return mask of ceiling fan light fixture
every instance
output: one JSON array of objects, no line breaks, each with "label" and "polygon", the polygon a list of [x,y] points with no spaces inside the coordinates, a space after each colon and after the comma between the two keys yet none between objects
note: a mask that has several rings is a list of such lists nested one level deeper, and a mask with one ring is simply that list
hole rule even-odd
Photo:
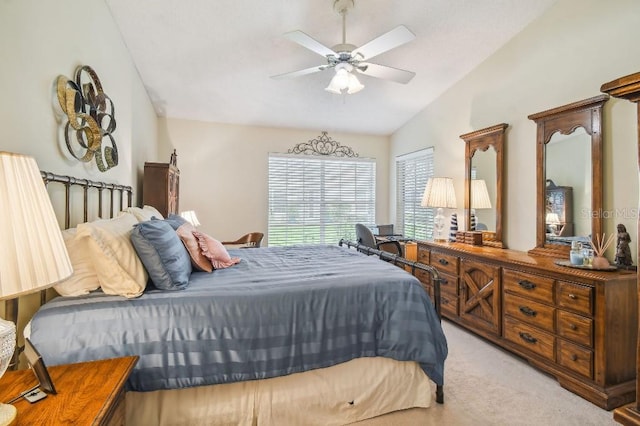
[{"label": "ceiling fan light fixture", "polygon": [[331,80],[329,85],[324,89],[335,94],[343,94],[345,90],[349,94],[353,94],[358,92],[364,88],[357,78],[352,72],[353,68],[354,67],[347,63],[340,63],[335,66],[336,73]]},{"label": "ceiling fan light fixture", "polygon": [[359,82],[358,78],[353,73],[349,73],[349,83],[347,93],[350,94],[354,94],[362,90],[365,86]]},{"label": "ceiling fan light fixture", "polygon": [[335,75],[331,80],[329,84],[325,89],[327,91],[338,95],[342,94],[341,89],[336,83],[335,80]]}]

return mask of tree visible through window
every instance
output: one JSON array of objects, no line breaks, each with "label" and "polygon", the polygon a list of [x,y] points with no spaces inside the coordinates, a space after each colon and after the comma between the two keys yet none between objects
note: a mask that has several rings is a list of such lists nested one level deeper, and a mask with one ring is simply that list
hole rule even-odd
[{"label": "tree visible through window", "polygon": [[341,238],[355,239],[355,223],[371,224],[375,223],[375,189],[376,169],[374,160],[355,158],[327,158],[315,156],[279,154],[269,154],[269,209],[268,240],[270,246],[297,244],[337,244]]},{"label": "tree visible through window", "polygon": [[396,157],[396,230],[404,236],[423,240],[432,238],[433,232],[433,225],[434,209],[421,207],[422,196],[428,179],[434,175],[434,162],[433,147]]}]

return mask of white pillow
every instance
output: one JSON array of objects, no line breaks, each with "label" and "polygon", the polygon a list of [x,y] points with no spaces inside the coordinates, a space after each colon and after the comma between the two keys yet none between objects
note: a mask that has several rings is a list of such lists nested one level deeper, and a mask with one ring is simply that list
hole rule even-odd
[{"label": "white pillow", "polygon": [[138,222],[142,222],[150,220],[154,217],[158,219],[163,220],[164,218],[162,214],[155,208],[152,206],[146,205],[142,208],[138,207],[131,207],[125,208],[122,212],[130,213],[134,215]]},{"label": "white pillow", "polygon": [[101,287],[90,255],[87,248],[86,239],[76,238],[77,228],[72,228],[62,231],[63,238],[73,267],[73,274],[67,279],[55,285],[54,288],[61,296],[75,296],[84,295]]},{"label": "white pillow", "polygon": [[124,213],[116,218],[107,220],[98,220],[93,222],[80,224],[77,228],[77,238],[86,240],[87,249],[90,256],[103,292],[107,294],[119,295],[130,298],[140,296],[145,289],[148,278],[147,273],[130,240],[131,231],[138,221],[132,213]]}]

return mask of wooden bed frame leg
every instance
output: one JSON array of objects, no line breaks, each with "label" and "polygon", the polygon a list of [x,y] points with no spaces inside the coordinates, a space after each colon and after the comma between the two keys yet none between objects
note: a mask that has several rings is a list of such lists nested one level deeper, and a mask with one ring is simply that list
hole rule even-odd
[{"label": "wooden bed frame leg", "polygon": [[444,402],[444,395],[443,386],[441,385],[437,385],[436,390],[436,402],[440,404],[443,404]]}]

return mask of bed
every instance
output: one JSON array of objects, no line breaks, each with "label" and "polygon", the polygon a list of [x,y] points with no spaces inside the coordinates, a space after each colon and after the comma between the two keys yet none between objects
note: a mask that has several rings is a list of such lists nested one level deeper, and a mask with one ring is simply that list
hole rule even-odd
[{"label": "bed", "polygon": [[[152,279],[140,294],[111,294],[108,285],[78,295],[57,297],[43,305],[33,317],[26,332],[48,365],[52,365],[128,355],[140,357],[127,385],[127,419],[130,424],[346,424],[413,407],[429,407],[435,387],[442,386],[447,346],[434,305],[418,280],[404,269],[347,247],[332,245],[279,247],[229,250],[227,255],[240,261],[212,272],[190,270],[187,284],[171,291]],[[66,186],[67,204],[71,185],[93,185],[100,189],[101,184],[85,180],[53,179],[49,173],[48,183],[61,181]],[[115,274],[94,258],[96,272],[114,279]],[[135,219],[142,223],[170,222],[168,218],[153,220]],[[87,219],[86,189],[83,220]],[[121,194],[119,210],[132,211],[123,207]],[[83,224],[77,227],[79,233],[85,232]],[[65,216],[65,228],[71,224]]]}]

